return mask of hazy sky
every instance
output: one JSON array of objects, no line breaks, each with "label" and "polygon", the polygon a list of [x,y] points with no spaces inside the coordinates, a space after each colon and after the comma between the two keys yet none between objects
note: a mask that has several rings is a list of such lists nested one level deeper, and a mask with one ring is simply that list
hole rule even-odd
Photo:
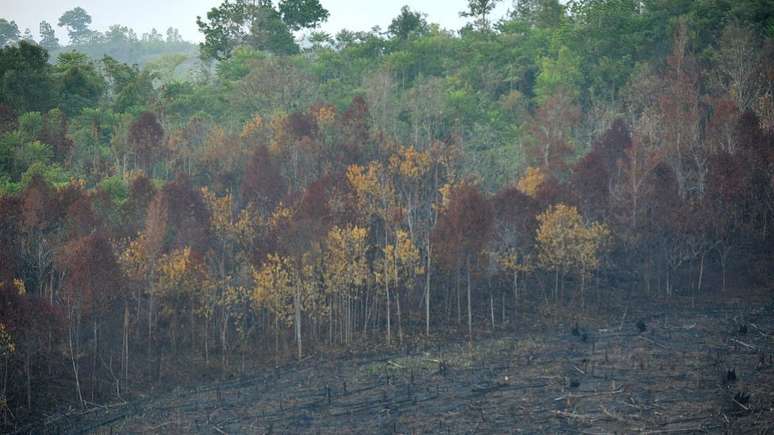
[{"label": "hazy sky", "polygon": [[[113,24],[122,24],[134,29],[138,36],[149,31],[154,27],[162,33],[170,26],[178,28],[185,39],[191,41],[201,41],[201,36],[195,23],[197,15],[204,16],[209,9],[220,4],[221,0],[35,0],[0,0],[0,17],[15,21],[22,32],[29,27],[37,39],[40,20],[46,20],[54,26],[61,41],[67,41],[65,30],[55,26],[63,12],[77,6],[84,8],[92,17],[91,29],[103,31]],[[458,29],[466,22],[458,15],[465,7],[467,0],[321,0],[322,5],[330,11],[331,17],[322,29],[333,34],[343,28],[354,30],[368,30],[376,24],[385,29],[403,5],[409,5],[412,9],[427,13],[429,21],[439,23],[443,28]],[[492,16],[501,17],[512,3],[508,0],[504,0]]]}]

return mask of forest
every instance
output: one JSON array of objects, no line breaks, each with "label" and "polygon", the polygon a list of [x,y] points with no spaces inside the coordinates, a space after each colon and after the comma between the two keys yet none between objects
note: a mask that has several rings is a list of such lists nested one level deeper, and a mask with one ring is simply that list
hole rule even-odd
[{"label": "forest", "polygon": [[354,354],[372,348],[408,353],[421,342],[461,339],[469,345],[505,331],[518,332],[522,319],[582,316],[613,300],[646,300],[681,306],[727,294],[744,301],[748,289],[762,289],[771,304],[774,260],[774,7],[768,0],[515,0],[505,16],[492,14],[499,0],[467,0],[465,27],[446,30],[412,7],[399,9],[387,29],[329,34],[318,30],[331,14],[318,0],[226,0],[197,19],[203,43],[184,42],[176,29],[142,35],[118,23],[103,33],[90,29],[91,16],[80,7],[65,12],[57,24],[68,31],[69,45],[59,42],[51,24],[42,21],[39,41],[8,17],[0,18],[0,431],[15,431],[60,409],[85,409],[179,384],[229,378],[334,352]]}]

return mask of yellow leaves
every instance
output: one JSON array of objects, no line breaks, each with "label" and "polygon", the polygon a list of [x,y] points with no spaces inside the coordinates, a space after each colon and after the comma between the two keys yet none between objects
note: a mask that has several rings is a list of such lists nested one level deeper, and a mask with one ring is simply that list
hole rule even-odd
[{"label": "yellow leaves", "polygon": [[583,273],[597,269],[599,265],[599,254],[607,244],[610,237],[610,231],[605,225],[596,223],[586,226],[576,208],[561,203],[548,209],[537,217],[539,224],[537,235],[537,240],[539,247],[539,260],[543,265],[552,270],[559,270],[577,268]]},{"label": "yellow leaves", "polygon": [[5,356],[14,353],[16,349],[14,341],[12,336],[3,323],[0,323],[0,356]]},{"label": "yellow leaves", "polygon": [[348,181],[357,194],[359,206],[365,210],[370,214],[377,214],[386,220],[391,208],[393,208],[395,201],[395,197],[394,188],[387,178],[382,164],[374,161],[369,164],[367,168],[357,165],[351,165],[348,169],[346,174]]},{"label": "yellow leaves", "polygon": [[540,188],[544,183],[546,179],[546,174],[540,168],[534,167],[529,167],[525,175],[518,181],[517,186],[518,190],[527,195],[534,198],[537,194]]},{"label": "yellow leaves", "polygon": [[347,170],[347,178],[350,184],[357,193],[358,191],[358,196],[377,193],[379,191],[379,187],[382,170],[381,164],[377,162],[371,162],[367,168],[365,168],[359,165],[351,165]]},{"label": "yellow leaves", "polygon": [[401,146],[396,154],[393,154],[389,159],[389,166],[391,171],[402,177],[413,179],[419,178],[426,174],[430,167],[432,162],[430,154],[425,151],[418,151],[412,146],[407,148]]},{"label": "yellow leaves", "polygon": [[17,279],[13,279],[13,283],[15,288],[16,288],[18,295],[23,296],[27,294],[27,290],[24,281],[20,279],[16,278]]},{"label": "yellow leaves", "polygon": [[243,140],[247,140],[256,135],[256,134],[264,125],[264,120],[259,114],[255,114],[251,119],[246,122],[239,137]]},{"label": "yellow leaves", "polygon": [[400,229],[396,231],[395,240],[394,244],[387,244],[383,249],[383,262],[379,265],[381,269],[377,274],[377,280],[383,283],[387,280],[397,286],[407,283],[415,276],[425,272],[421,264],[420,252],[411,239],[406,231]]},{"label": "yellow leaves", "polygon": [[511,249],[506,252],[497,254],[495,255],[497,263],[501,269],[512,272],[531,272],[534,268],[533,261],[530,255],[520,254],[516,249]]},{"label": "yellow leaves", "polygon": [[206,186],[201,189],[202,195],[210,211],[211,217],[211,225],[217,234],[223,238],[229,234],[232,226],[232,213],[233,203],[231,194],[220,197],[216,196],[214,192],[210,192]]},{"label": "yellow leaves", "polygon": [[317,122],[321,127],[325,127],[331,125],[335,121],[336,115],[336,110],[335,106],[329,105],[320,105],[317,109],[312,111],[312,115],[313,114]]},{"label": "yellow leaves", "polygon": [[278,114],[272,118],[270,125],[273,135],[273,139],[269,150],[272,155],[278,155],[282,153],[282,151],[286,149],[291,140],[287,125],[287,116],[283,114]]},{"label": "yellow leaves", "polygon": [[160,279],[169,283],[172,284],[179,282],[185,278],[186,274],[190,271],[192,267],[191,252],[189,247],[186,247],[181,250],[176,250],[169,254],[162,256],[159,262],[159,266],[158,270]]},{"label": "yellow leaves", "polygon": [[327,292],[331,294],[348,294],[356,287],[364,284],[368,277],[369,270],[366,256],[367,246],[367,229],[355,226],[346,228],[334,227],[329,231],[326,240],[326,249],[324,258],[323,273]]},{"label": "yellow leaves", "polygon": [[266,308],[284,322],[291,323],[293,311],[291,301],[293,292],[297,290],[296,286],[300,283],[293,264],[290,258],[271,253],[260,269],[252,271],[254,286],[251,296],[252,303],[256,309]]},{"label": "yellow leaves", "polygon": [[269,228],[275,230],[284,226],[288,224],[291,220],[293,216],[293,211],[291,208],[285,207],[281,202],[275,209],[272,214],[269,218],[268,223]]},{"label": "yellow leaves", "polygon": [[183,304],[189,302],[197,314],[207,317],[212,313],[212,306],[215,302],[213,295],[214,284],[210,278],[205,265],[192,255],[190,247],[185,247],[164,255],[158,260],[156,283],[152,290],[159,296],[168,301],[164,305],[167,313],[181,308]]},{"label": "yellow leaves", "polygon": [[136,281],[141,281],[145,279],[150,265],[144,248],[145,242],[145,235],[141,234],[136,239],[132,240],[124,251],[120,255],[118,259],[120,265],[126,276]]},{"label": "yellow leaves", "polygon": [[201,190],[204,199],[210,212],[211,218],[210,220],[211,226],[217,236],[222,240],[236,243],[246,247],[255,237],[261,223],[260,218],[255,210],[249,207],[242,209],[238,215],[234,217],[233,208],[233,196],[229,194],[220,197],[209,191],[205,185]]}]

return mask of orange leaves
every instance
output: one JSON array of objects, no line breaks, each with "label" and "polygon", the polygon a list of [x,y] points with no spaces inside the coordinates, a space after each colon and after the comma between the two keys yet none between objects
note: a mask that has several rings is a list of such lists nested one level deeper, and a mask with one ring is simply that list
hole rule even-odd
[{"label": "orange leaves", "polygon": [[393,154],[389,159],[389,166],[391,171],[401,177],[412,179],[417,179],[422,177],[430,168],[432,161],[429,153],[425,151],[417,151],[413,146],[405,147],[401,146],[396,154]]},{"label": "orange leaves", "polygon": [[517,184],[518,190],[527,195],[535,199],[539,191],[539,190],[546,180],[546,175],[544,171],[536,167],[529,167],[524,176],[520,178]]},{"label": "orange leaves", "polygon": [[358,205],[369,214],[375,214],[387,220],[390,209],[395,206],[396,199],[393,185],[389,181],[387,176],[381,163],[377,162],[371,162],[367,168],[357,165],[351,165],[347,171],[347,179],[356,193],[358,200]]}]

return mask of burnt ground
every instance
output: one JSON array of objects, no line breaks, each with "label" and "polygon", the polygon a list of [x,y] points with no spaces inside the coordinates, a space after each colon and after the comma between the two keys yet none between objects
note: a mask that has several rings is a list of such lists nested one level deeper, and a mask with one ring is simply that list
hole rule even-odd
[{"label": "burnt ground", "polygon": [[[733,297],[710,297],[703,304],[683,296],[666,301],[599,307],[599,311],[613,314],[569,317],[570,308],[555,309],[553,325],[536,321],[553,313],[537,312],[518,333],[503,331],[478,340],[472,347],[463,342],[420,342],[411,353],[374,352],[352,356],[337,354],[312,357],[301,362],[257,371],[254,376],[174,391],[148,399],[53,416],[35,426],[31,432],[66,433],[464,433],[561,432],[586,433],[765,433],[774,431],[774,299],[771,290]],[[734,370],[736,379],[729,380],[728,369]]]}]

